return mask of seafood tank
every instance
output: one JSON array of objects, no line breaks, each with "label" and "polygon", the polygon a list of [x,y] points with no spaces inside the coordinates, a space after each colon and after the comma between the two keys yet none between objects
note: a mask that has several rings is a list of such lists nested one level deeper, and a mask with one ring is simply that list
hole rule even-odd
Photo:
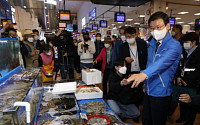
[{"label": "seafood tank", "polygon": [[25,113],[26,115],[25,108],[23,107],[13,107],[14,103],[18,101],[21,102],[26,101],[24,102],[29,102],[31,106],[31,117],[32,123],[36,114],[37,108],[39,102],[40,96],[42,92],[42,87],[38,88],[39,84],[38,82],[39,77],[38,76],[40,69],[28,69],[24,70],[22,69],[18,71],[18,72],[8,79],[3,83],[0,84],[0,124],[3,125],[16,125],[14,124],[21,125],[25,125],[26,123],[26,118]]},{"label": "seafood tank", "polygon": [[0,73],[2,77],[6,75],[9,72],[20,65],[19,58],[20,46],[19,41],[15,38],[0,38],[0,59],[1,57],[0,64]]},{"label": "seafood tank", "polygon": [[84,123],[82,119],[80,117],[80,113],[78,105],[75,98],[74,94],[70,94],[58,95],[52,94],[52,91],[49,89],[45,87],[40,105],[39,110],[39,112],[35,120],[35,124],[40,125],[83,125]]}]

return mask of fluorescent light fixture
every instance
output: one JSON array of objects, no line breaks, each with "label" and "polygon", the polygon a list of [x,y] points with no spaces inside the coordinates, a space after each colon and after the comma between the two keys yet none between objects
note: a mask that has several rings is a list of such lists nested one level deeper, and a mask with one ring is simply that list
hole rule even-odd
[{"label": "fluorescent light fixture", "polygon": [[177,14],[186,14],[190,12],[188,12],[180,12]]},{"label": "fluorescent light fixture", "polygon": [[139,15],[139,17],[145,17],[145,15]]},{"label": "fluorescent light fixture", "polygon": [[23,7],[26,8],[26,6]]},{"label": "fluorescent light fixture", "polygon": [[44,3],[48,4],[57,5],[57,2],[54,0],[46,0]]},{"label": "fluorescent light fixture", "polygon": [[195,24],[195,22],[189,22],[191,23],[187,23],[190,24]]},{"label": "fluorescent light fixture", "polygon": [[176,20],[183,19],[181,18],[177,18],[179,17],[175,18]]},{"label": "fluorescent light fixture", "polygon": [[133,21],[133,19],[125,19],[128,21]]},{"label": "fluorescent light fixture", "polygon": [[58,0],[61,1],[63,0]]},{"label": "fluorescent light fixture", "polygon": [[133,23],[136,25],[140,25],[140,23]]},{"label": "fluorescent light fixture", "polygon": [[117,22],[121,24],[122,23],[124,22]]},{"label": "fluorescent light fixture", "polygon": [[186,26],[190,26],[188,25],[183,25]]},{"label": "fluorescent light fixture", "polygon": [[200,13],[195,13],[197,14],[193,14],[196,15],[200,15]]},{"label": "fluorescent light fixture", "polygon": [[180,24],[185,23],[183,22],[176,22]]}]

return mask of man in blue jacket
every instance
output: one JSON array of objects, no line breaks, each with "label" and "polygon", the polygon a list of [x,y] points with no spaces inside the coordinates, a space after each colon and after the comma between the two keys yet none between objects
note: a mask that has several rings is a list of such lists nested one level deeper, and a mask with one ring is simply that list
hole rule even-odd
[{"label": "man in blue jacket", "polygon": [[140,74],[135,74],[129,77],[126,84],[131,83],[129,82],[134,81],[131,87],[137,87],[141,82],[145,81],[145,93],[143,105],[143,125],[165,125],[168,110],[169,110],[171,100],[171,96],[173,88],[173,80],[175,73],[177,69],[180,58],[182,52],[182,48],[179,42],[173,39],[170,34],[169,31],[170,26],[169,21],[169,17],[164,13],[160,11],[155,13],[149,18],[148,25],[149,23],[151,33],[154,39],[151,40],[150,44],[148,49],[147,68],[139,73]]}]

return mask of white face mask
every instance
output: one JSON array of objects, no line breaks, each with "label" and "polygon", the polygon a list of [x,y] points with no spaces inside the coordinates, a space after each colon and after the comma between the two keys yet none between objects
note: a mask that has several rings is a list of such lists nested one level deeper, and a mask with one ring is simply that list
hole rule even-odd
[{"label": "white face mask", "polygon": [[133,44],[135,42],[135,38],[130,38],[132,39],[126,39],[126,40],[129,44]]},{"label": "white face mask", "polygon": [[128,68],[124,66],[120,68],[119,69],[119,73],[122,74],[126,74],[127,69]]},{"label": "white face mask", "polygon": [[175,36],[176,34],[173,30],[171,33],[172,36]]},{"label": "white face mask", "polygon": [[34,40],[38,40],[39,38],[39,36],[35,35],[34,38]]},{"label": "white face mask", "polygon": [[189,43],[184,43],[183,46],[185,50],[189,50],[193,47],[189,45],[191,44]]},{"label": "white face mask", "polygon": [[46,52],[46,55],[50,56],[51,54],[51,52]]},{"label": "white face mask", "polygon": [[151,32],[151,34],[158,42],[158,40],[162,40],[165,36],[167,32],[166,27],[162,30],[155,30]]},{"label": "white face mask", "polygon": [[101,37],[96,37],[96,40],[101,40]]},{"label": "white face mask", "polygon": [[103,45],[107,48],[111,47],[109,46],[111,45],[106,43]]},{"label": "white face mask", "polygon": [[126,37],[125,36],[121,36],[121,39],[124,43],[126,41]]},{"label": "white face mask", "polygon": [[29,42],[33,42],[33,37],[31,37],[29,38],[28,39]]}]

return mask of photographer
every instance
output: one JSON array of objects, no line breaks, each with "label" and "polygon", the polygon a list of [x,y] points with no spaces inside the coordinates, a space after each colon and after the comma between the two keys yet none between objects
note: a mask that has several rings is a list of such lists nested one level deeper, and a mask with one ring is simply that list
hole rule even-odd
[{"label": "photographer", "polygon": [[81,69],[86,68],[93,68],[93,55],[95,52],[96,51],[94,42],[91,41],[89,37],[89,33],[87,32],[83,33],[83,35],[84,41],[78,44],[78,54],[80,57],[80,63],[81,61],[80,65]]},{"label": "photographer", "polygon": [[[63,30],[59,30],[54,39],[53,45],[57,47],[58,49],[58,55],[60,66],[60,70],[62,78],[62,79],[66,79],[66,76],[68,73],[70,79],[73,79],[74,77],[74,57],[76,53],[75,48],[73,41],[72,34],[70,32]],[[65,72],[65,70],[67,70],[67,74]]]}]

